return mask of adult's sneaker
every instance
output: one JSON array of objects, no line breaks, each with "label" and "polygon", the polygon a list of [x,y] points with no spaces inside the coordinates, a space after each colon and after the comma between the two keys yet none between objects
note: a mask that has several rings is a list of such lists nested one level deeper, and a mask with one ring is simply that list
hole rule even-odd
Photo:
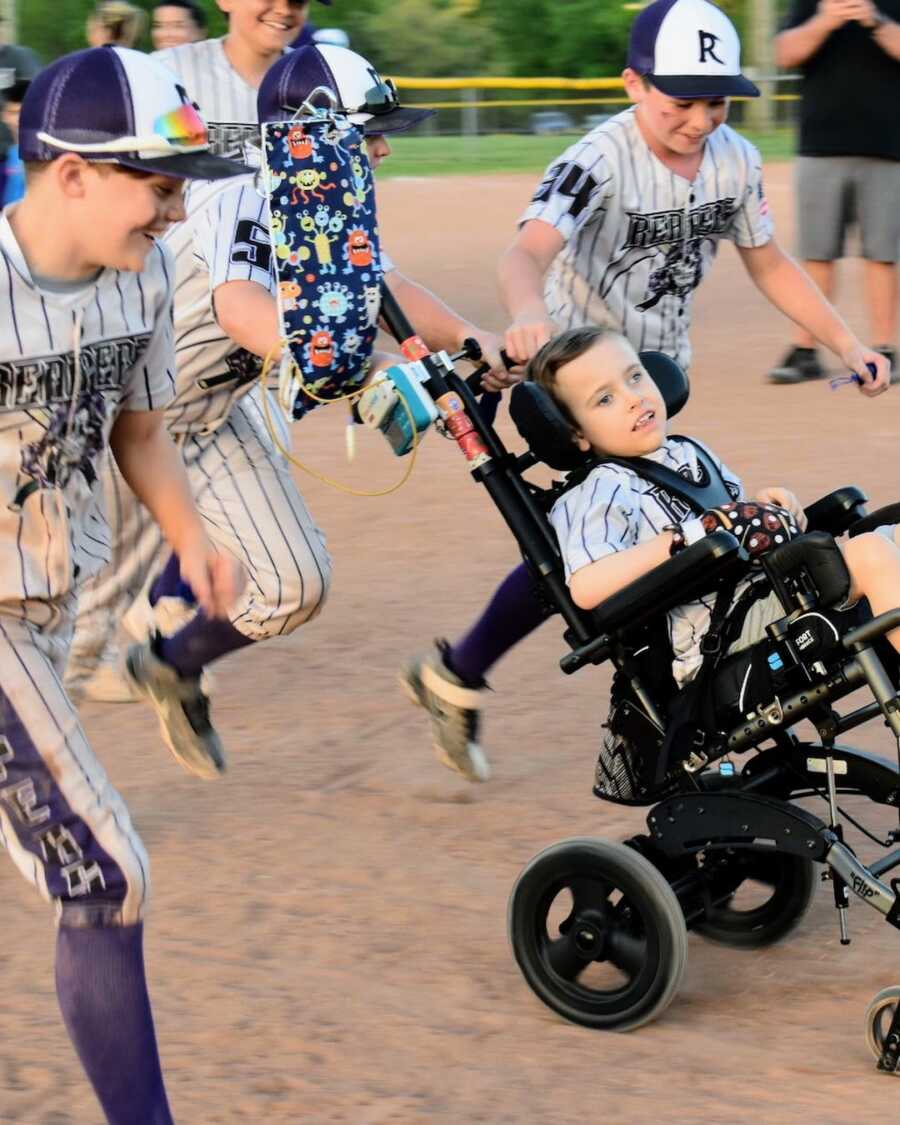
[{"label": "adult's sneaker", "polygon": [[467,685],[447,667],[444,657],[448,647],[447,641],[437,641],[429,651],[410,660],[401,671],[400,682],[410,699],[430,713],[434,748],[439,761],[471,782],[483,782],[490,778],[491,772],[488,760],[478,741],[481,713],[480,689]]},{"label": "adult's sneaker", "polygon": [[152,640],[128,649],[125,665],[128,673],[140,693],[149,700],[157,713],[164,741],[176,759],[186,771],[207,780],[219,777],[226,768],[225,754],[219,737],[210,720],[208,696],[202,690],[200,677],[183,677],[171,666],[160,660],[155,651]]},{"label": "adult's sneaker", "polygon": [[770,382],[778,384],[788,384],[823,378],[826,373],[821,363],[816,349],[794,346],[788,352],[781,363],[771,370],[768,377]]}]

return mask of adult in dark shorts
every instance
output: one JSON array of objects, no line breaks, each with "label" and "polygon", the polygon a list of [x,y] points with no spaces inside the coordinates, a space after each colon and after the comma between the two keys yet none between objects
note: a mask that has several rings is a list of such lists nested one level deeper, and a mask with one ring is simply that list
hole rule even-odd
[{"label": "adult in dark shorts", "polygon": [[[836,288],[835,261],[843,256],[847,228],[857,224],[865,266],[865,294],[872,340],[891,362],[893,382],[900,378],[896,357],[897,264],[900,248],[900,0],[840,0],[794,0],[776,43],[776,59],[780,67],[801,70],[802,80],[799,153],[796,165],[798,255],[825,295],[832,299]],[[798,329],[792,348],[768,377],[775,383],[794,383],[824,375],[812,335]]]}]

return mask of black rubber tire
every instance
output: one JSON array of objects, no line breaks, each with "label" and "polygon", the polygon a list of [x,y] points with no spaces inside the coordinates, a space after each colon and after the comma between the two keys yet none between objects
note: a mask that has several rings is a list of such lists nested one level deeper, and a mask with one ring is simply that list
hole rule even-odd
[{"label": "black rubber tire", "polygon": [[745,870],[744,877],[735,882],[734,893],[749,878],[771,887],[773,892],[768,899],[750,909],[736,909],[732,904],[734,896],[707,909],[706,919],[694,924],[693,929],[708,940],[734,948],[754,949],[769,946],[781,940],[799,924],[809,907],[814,896],[817,880],[813,862],[802,857],[784,853],[746,849],[736,849],[727,853],[713,851],[701,858],[701,863],[730,863],[734,865],[735,879]]},{"label": "black rubber tire", "polygon": [[[900,987],[894,986],[883,989],[868,1006],[865,1019],[867,1044],[876,1060],[880,1060],[883,1052],[885,1040],[893,1017],[900,1000]],[[884,1073],[899,1073],[885,1071]]]},{"label": "black rubber tire", "polygon": [[[509,900],[508,930],[515,957],[529,986],[546,1005],[568,1020],[591,1028],[622,1031],[634,1029],[660,1015],[673,999],[683,976],[687,954],[687,933],[682,910],[668,882],[652,864],[626,845],[593,838],[574,838],[554,844],[535,857],[520,874]],[[626,981],[611,988],[593,988],[577,981],[592,962],[613,964]],[[570,914],[559,926],[560,937],[550,937],[546,926],[553,901],[567,887],[574,897]]]}]

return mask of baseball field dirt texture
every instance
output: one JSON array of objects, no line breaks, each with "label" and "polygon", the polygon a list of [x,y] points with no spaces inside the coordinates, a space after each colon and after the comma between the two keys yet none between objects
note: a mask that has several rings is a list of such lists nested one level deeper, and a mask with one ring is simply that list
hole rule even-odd
[{"label": "baseball field dirt texture", "polygon": [[[898,1084],[876,1073],[864,1040],[864,1011],[877,990],[900,981],[900,938],[875,911],[852,908],[850,948],[841,948],[829,887],[821,887],[801,928],[781,945],[753,953],[720,948],[691,935],[685,985],[662,1019],[632,1034],[601,1034],[566,1024],[531,995],[513,960],[506,936],[506,901],[519,870],[538,850],[569,835],[623,838],[642,829],[644,813],[597,802],[590,791],[610,675],[605,667],[563,677],[560,619],[552,620],[495,670],[483,737],[496,772],[490,784],[472,787],[434,762],[426,719],[397,690],[396,670],[408,652],[464,628],[517,558],[514,543],[453,444],[430,434],[407,486],[380,500],[344,495],[301,473],[298,479],[336,558],[333,592],[323,615],[285,641],[223,662],[213,712],[232,759],[224,780],[206,785],[182,773],[163,747],[148,707],[87,705],[88,734],[129,806],[151,854],[154,895],[146,933],[148,972],[173,1113],[185,1125],[232,1123],[554,1123],[875,1121],[895,1119]],[[697,298],[692,398],[675,427],[710,442],[751,488],[785,483],[806,503],[837,486],[858,482],[877,504],[899,499],[900,390],[873,400],[824,383],[772,388],[762,378],[788,343],[788,327],[751,285],[729,245]],[[28,1125],[95,1125],[99,1113],[59,1019],[52,976],[53,935],[41,904],[9,863],[0,868],[4,897],[0,1120]],[[502,329],[493,267],[537,178],[524,176],[388,181],[380,190],[384,241],[398,265],[479,323]],[[344,461],[345,410],[332,407],[298,425],[294,444],[299,458],[358,487],[389,486],[403,468],[376,434],[360,432],[355,463]],[[791,169],[770,166],[767,187],[782,241],[792,243]],[[839,305],[863,336],[860,263],[842,265]],[[891,756],[894,748],[875,721],[850,741]],[[889,812],[852,799],[847,806],[883,832],[893,825]],[[866,858],[874,848],[851,829],[849,839]]]}]

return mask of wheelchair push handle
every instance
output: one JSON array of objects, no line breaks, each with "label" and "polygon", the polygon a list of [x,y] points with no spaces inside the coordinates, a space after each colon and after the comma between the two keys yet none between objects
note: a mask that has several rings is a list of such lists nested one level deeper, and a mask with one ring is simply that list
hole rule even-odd
[{"label": "wheelchair push handle", "polygon": [[[465,383],[476,397],[486,393],[483,384],[483,376],[491,370],[490,364],[482,362],[471,375],[466,378]],[[484,352],[476,339],[470,337],[464,341],[462,351],[452,358],[464,358],[474,362],[481,360]],[[512,371],[517,365],[511,358],[504,348],[500,348],[500,357],[507,371]]]}]

